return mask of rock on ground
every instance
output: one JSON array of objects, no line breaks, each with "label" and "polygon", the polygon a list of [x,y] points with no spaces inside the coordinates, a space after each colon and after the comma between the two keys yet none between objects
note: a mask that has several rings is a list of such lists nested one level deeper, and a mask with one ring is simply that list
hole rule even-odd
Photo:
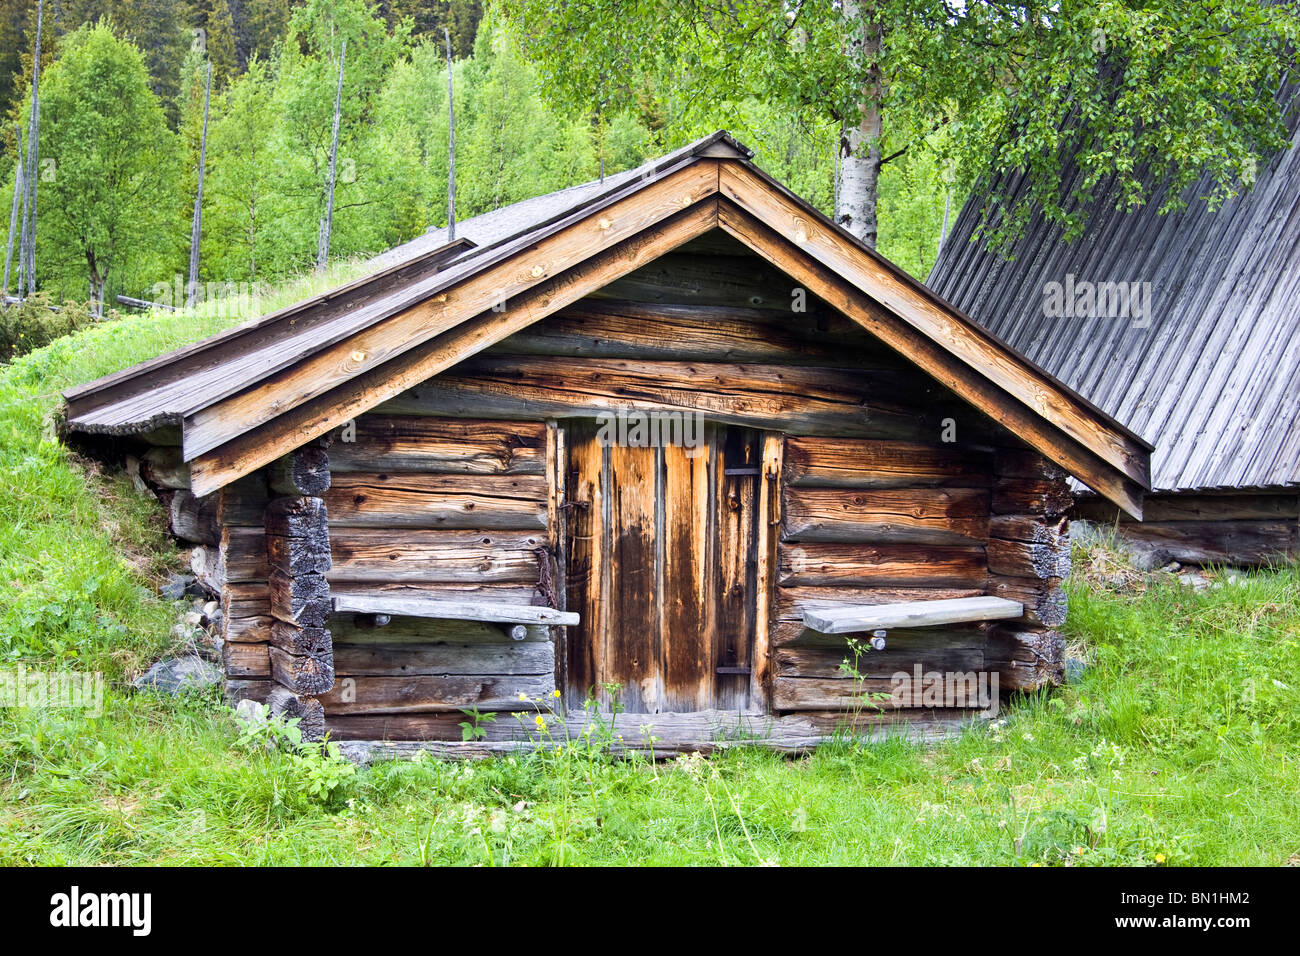
[{"label": "rock on ground", "polygon": [[152,689],[164,694],[175,695],[196,690],[201,690],[219,683],[222,678],[221,670],[212,663],[204,660],[195,654],[156,662],[145,674],[137,678],[132,684],[138,689]]}]

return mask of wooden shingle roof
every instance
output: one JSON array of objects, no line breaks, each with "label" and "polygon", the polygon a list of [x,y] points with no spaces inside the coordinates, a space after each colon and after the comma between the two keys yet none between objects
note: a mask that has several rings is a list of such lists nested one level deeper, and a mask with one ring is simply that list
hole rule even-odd
[{"label": "wooden shingle roof", "polygon": [[[979,195],[972,197],[958,217],[927,284],[1023,354],[1158,446],[1153,463],[1153,488],[1158,491],[1261,489],[1300,485],[1300,147],[1300,113],[1292,84],[1279,97],[1293,107],[1287,119],[1292,143],[1259,171],[1252,189],[1213,211],[1199,198],[1210,191],[1209,181],[1197,183],[1186,211],[1158,216],[1162,195],[1130,214],[1115,210],[1115,195],[1100,187],[1083,237],[1071,243],[1062,242],[1060,230],[1035,216],[1023,236],[1006,251],[992,252],[971,239],[979,224]],[[1074,282],[1150,282],[1150,323],[1145,328],[1127,316],[1088,319],[1044,316],[1046,284],[1065,283],[1070,275]],[[1009,172],[993,184],[1017,199],[1028,188],[1023,176]],[[1070,191],[1080,173],[1073,167],[1062,185]]]},{"label": "wooden shingle roof", "polygon": [[1120,506],[1138,515],[1149,476],[1149,445],[965,317],[752,165],[748,150],[721,131],[637,169],[458,223],[455,244],[434,232],[399,250],[381,273],[178,352],[66,392],[69,427],[87,432],[142,433],[164,425],[180,425],[194,493],[208,494],[706,232],[721,229],[864,327],[943,384]]}]

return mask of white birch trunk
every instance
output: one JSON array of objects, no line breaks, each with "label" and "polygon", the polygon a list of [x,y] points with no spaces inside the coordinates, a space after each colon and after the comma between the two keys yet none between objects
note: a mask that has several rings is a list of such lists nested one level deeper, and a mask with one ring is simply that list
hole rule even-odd
[{"label": "white birch trunk", "polygon": [[[879,68],[873,65],[869,70],[859,106],[860,112],[857,125],[847,128],[840,144],[842,163],[836,221],[871,248],[875,249],[877,240],[877,204],[881,157],[880,141],[882,122],[879,104],[882,88]],[[845,0],[842,8],[851,57],[861,62],[873,57],[881,50],[882,28],[878,23],[865,22],[859,0]]]}]

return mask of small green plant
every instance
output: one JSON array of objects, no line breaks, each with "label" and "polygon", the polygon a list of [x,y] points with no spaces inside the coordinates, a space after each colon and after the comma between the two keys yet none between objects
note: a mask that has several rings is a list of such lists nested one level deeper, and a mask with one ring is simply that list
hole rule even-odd
[{"label": "small green plant", "polygon": [[868,642],[856,637],[850,636],[845,640],[852,659],[845,657],[838,666],[838,672],[852,681],[853,687],[847,712],[848,720],[847,733],[852,735],[864,710],[879,711],[885,702],[892,700],[892,695],[880,692],[872,692],[865,690],[868,677],[862,672],[861,665],[862,660],[872,649]]},{"label": "small green plant", "polygon": [[253,716],[247,717],[235,711],[239,734],[236,743],[237,747],[247,752],[279,749],[283,747],[296,747],[302,745],[302,735],[298,718],[285,718],[271,714],[269,706],[261,703],[259,712]]},{"label": "small green plant", "polygon": [[285,751],[283,756],[296,792],[316,804],[327,806],[334,804],[356,772],[356,767],[343,756],[337,744],[332,742],[304,742],[299,718],[285,718],[270,713],[270,708],[263,704],[260,713],[248,718],[238,715],[239,735],[235,743],[238,748],[251,753]]},{"label": "small green plant", "polygon": [[468,708],[461,711],[469,719],[458,723],[462,730],[462,741],[466,742],[485,738],[488,730],[482,724],[496,722],[496,714],[491,712],[481,712],[476,708]]},{"label": "small green plant", "polygon": [[288,754],[288,759],[301,790],[309,799],[323,806],[328,806],[336,804],[357,771],[355,765],[342,756],[338,743],[326,741],[302,746],[299,750]]}]

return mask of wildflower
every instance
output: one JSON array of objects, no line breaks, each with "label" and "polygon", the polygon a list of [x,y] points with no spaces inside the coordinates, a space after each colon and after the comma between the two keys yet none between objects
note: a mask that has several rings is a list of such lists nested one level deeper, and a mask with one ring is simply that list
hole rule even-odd
[{"label": "wildflower", "polygon": [[1108,825],[1108,819],[1105,807],[1093,807],[1091,814],[1090,827],[1095,834],[1102,834],[1106,833]]},{"label": "wildflower", "polygon": [[545,729],[546,723],[544,717],[540,715],[536,715],[534,723],[541,729]]},{"label": "wildflower", "polygon": [[556,699],[560,698],[561,694],[561,690],[556,689],[552,691],[551,696]]},{"label": "wildflower", "polygon": [[1155,862],[1158,864],[1163,864],[1166,860],[1166,856],[1162,853],[1157,853],[1154,858]]},{"label": "wildflower", "polygon": [[518,694],[518,699],[521,701],[528,702],[528,697],[526,693],[522,692]]}]

